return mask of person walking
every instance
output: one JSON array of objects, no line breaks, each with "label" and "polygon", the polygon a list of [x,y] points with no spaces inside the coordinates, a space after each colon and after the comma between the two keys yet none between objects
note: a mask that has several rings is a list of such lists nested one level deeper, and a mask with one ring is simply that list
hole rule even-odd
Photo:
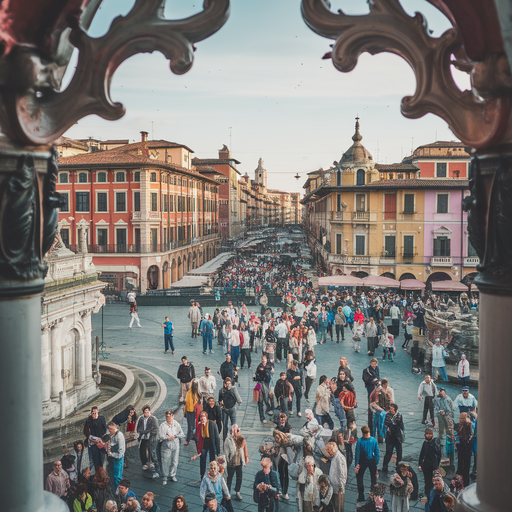
[{"label": "person walking", "polygon": [[202,336],[203,340],[203,354],[206,354],[208,348],[210,354],[213,354],[212,346],[214,327],[214,323],[210,318],[210,314],[206,313],[203,320],[201,321],[199,330]]},{"label": "person walking", "polygon": [[164,329],[164,342],[165,348],[164,353],[168,353],[170,347],[173,355],[175,352],[173,341],[173,337],[174,329],[172,323],[166,315],[164,323],[160,326]]},{"label": "person walking", "polygon": [[199,423],[198,428],[199,432],[196,433],[198,454],[200,454],[200,476],[202,480],[206,471],[206,465],[207,457],[209,456],[210,461],[215,461],[217,456],[220,454],[220,436],[216,425],[213,421],[209,420],[206,411],[201,411],[199,418]]},{"label": "person walking", "polygon": [[205,367],[204,374],[199,380],[199,391],[202,397],[204,402],[206,402],[207,397],[214,395],[217,384],[215,377],[213,376],[209,367]]},{"label": "person walking", "polygon": [[287,360],[288,346],[287,338],[288,332],[288,328],[285,321],[281,318],[279,320],[274,332],[277,338],[276,351],[276,362],[279,363],[282,359]]},{"label": "person walking", "polygon": [[242,401],[236,387],[232,386],[232,379],[229,377],[225,377],[223,387],[219,390],[218,402],[222,409],[223,425],[222,432],[223,430],[223,441],[225,440],[228,432],[228,422],[231,421],[231,425],[236,424],[236,410],[237,406],[241,405]]},{"label": "person walking", "polygon": [[333,490],[333,496],[334,512],[343,512],[344,510],[345,489],[347,478],[347,465],[345,457],[339,449],[337,444],[331,441],[327,444],[325,449],[330,459],[329,479]]},{"label": "person walking", "polygon": [[305,386],[305,390],[304,397],[309,404],[309,392],[313,383],[314,383],[316,379],[317,369],[316,361],[313,351],[307,351],[304,358],[304,368],[306,372]]},{"label": "person walking", "polygon": [[198,336],[199,325],[201,320],[201,314],[200,309],[196,305],[196,303],[193,299],[191,302],[191,306],[189,309],[188,317],[190,321],[192,331],[191,333],[191,337],[194,338]]},{"label": "person walking", "polygon": [[345,341],[344,328],[347,322],[341,306],[339,306],[336,315],[334,316],[334,320],[336,333],[337,343],[340,343],[340,333],[341,335],[341,341]]},{"label": "person walking", "polygon": [[333,421],[329,413],[330,403],[330,397],[331,393],[330,382],[325,375],[322,375],[319,380],[319,385],[316,390],[316,397],[315,416],[320,426],[323,427],[324,423],[328,423],[328,428],[332,430],[334,427]]},{"label": "person walking", "polygon": [[281,486],[278,473],[272,469],[272,460],[268,454],[263,454],[261,461],[262,470],[258,471],[255,476],[255,480],[253,486],[253,496],[254,500],[258,505],[258,512],[273,512],[278,502],[278,495],[281,494]]},{"label": "person walking", "polygon": [[371,316],[368,323],[366,325],[365,331],[365,335],[367,339],[367,343],[368,355],[373,357],[375,349],[378,343],[378,330],[373,316]]},{"label": "person walking", "polygon": [[272,366],[268,364],[267,357],[262,355],[261,361],[256,370],[254,380],[261,385],[258,401],[258,408],[260,420],[264,424],[268,422],[265,418],[263,410],[265,405],[267,414],[271,414],[270,390],[271,372],[273,370]]},{"label": "person walking", "polygon": [[418,467],[419,471],[423,473],[425,486],[424,495],[428,497],[433,487],[432,479],[434,472],[439,469],[441,458],[441,448],[439,439],[433,437],[433,430],[428,427],[425,431],[425,441],[423,442],[419,458]]},{"label": "person walking", "polygon": [[422,422],[423,424],[427,424],[427,415],[430,411],[430,417],[433,427],[435,428],[434,406],[433,401],[437,394],[437,388],[435,384],[431,379],[430,375],[426,375],[424,381],[420,383],[418,390],[418,400],[422,401],[424,399],[423,419]]},{"label": "person walking", "polygon": [[237,424],[233,424],[231,429],[231,433],[224,442],[224,450],[226,454],[227,464],[227,486],[229,491],[231,491],[231,486],[234,474],[236,474],[235,492],[237,500],[242,501],[242,497],[240,493],[243,476],[242,468],[247,466],[249,462],[249,457],[247,445],[245,438],[240,433],[240,429]]},{"label": "person walking", "polygon": [[435,344],[432,348],[432,371],[434,380],[437,380],[438,376],[444,381],[448,383],[448,376],[447,376],[445,359],[448,355],[444,348],[441,344],[441,340],[438,338],[435,339]]},{"label": "person walking", "polygon": [[[296,404],[296,408],[297,416],[301,418],[301,402],[302,392],[301,375],[301,371],[298,367],[297,360],[293,359],[290,366],[287,371],[287,379],[292,385],[294,389],[294,395]],[[294,402],[288,402],[288,414],[289,416],[293,415],[292,406]]]},{"label": "person walking", "polygon": [[240,369],[243,369],[246,361],[248,369],[251,369],[251,343],[250,345],[251,336],[250,332],[246,324],[242,323],[240,329],[240,331],[243,337],[243,344],[241,341],[241,362]]},{"label": "person walking", "polygon": [[137,327],[141,328],[142,327],[138,316],[138,307],[136,301],[134,301],[134,302],[130,304],[130,313],[131,319],[129,325],[129,329],[132,329],[132,326],[135,321],[137,323]]},{"label": "person walking", "polygon": [[196,423],[196,411],[197,407],[201,405],[201,394],[199,390],[199,384],[198,380],[194,378],[191,383],[191,387],[187,392],[185,400],[185,405],[184,409],[187,422],[187,432],[186,439],[184,443],[186,446],[193,437]]},{"label": "person walking", "polygon": [[466,354],[462,354],[461,359],[458,364],[458,377],[461,382],[462,386],[466,386],[470,378],[470,366],[469,362],[466,358]]},{"label": "person walking", "polygon": [[181,426],[178,422],[174,420],[174,411],[168,409],[165,413],[165,421],[159,427],[158,437],[161,442],[161,450],[162,472],[163,477],[162,484],[166,486],[169,478],[173,483],[178,481],[176,477],[179,457],[180,442],[185,436]]},{"label": "person walking", "polygon": [[391,508],[392,512],[409,512],[409,500],[414,489],[413,484],[411,480],[412,476],[409,465],[401,460],[397,465],[397,470],[389,481],[390,485],[391,503]]},{"label": "person walking", "polygon": [[404,427],[402,415],[398,411],[398,405],[394,403],[390,405],[390,409],[385,418],[386,438],[386,450],[383,462],[382,472],[388,472],[388,465],[394,450],[396,449],[396,457],[397,461],[402,461],[402,447]]},{"label": "person walking", "polygon": [[158,423],[155,417],[151,415],[150,405],[144,405],[142,409],[143,414],[138,419],[136,427],[136,431],[139,437],[139,452],[143,470],[151,469],[152,474],[152,478],[155,479],[159,477],[158,470],[157,443],[158,445]]},{"label": "person walking", "polygon": [[230,338],[231,344],[230,352],[233,363],[236,368],[238,365],[238,360],[240,356],[240,348],[243,338],[243,337],[235,324],[232,329]]},{"label": "person walking", "polygon": [[92,474],[97,468],[102,467],[106,456],[106,445],[102,442],[102,438],[107,432],[107,425],[104,416],[99,415],[98,407],[95,406],[91,408],[91,413],[85,422],[83,432],[86,439],[85,443],[88,448],[89,459],[91,471]]},{"label": "person walking", "polygon": [[454,423],[453,419],[454,415],[453,403],[450,397],[446,395],[446,392],[444,388],[439,388],[437,397],[434,400],[434,409],[437,419],[437,423],[439,430],[439,438],[442,450],[444,455],[447,456],[446,447],[446,432],[452,439],[454,434]]},{"label": "person walking", "polygon": [[355,470],[357,483],[358,497],[357,502],[365,502],[364,489],[364,474],[367,468],[369,469],[371,478],[371,488],[374,488],[377,483],[378,473],[377,469],[380,457],[380,453],[377,441],[376,439],[370,436],[370,431],[369,427],[365,425],[361,429],[363,437],[358,439],[355,452]]},{"label": "person walking", "polygon": [[110,438],[107,444],[108,465],[107,465],[111,482],[112,482],[114,495],[117,491],[117,488],[122,478],[125,452],[126,448],[124,435],[118,430],[118,427],[112,420],[107,426],[110,436]]},{"label": "person walking", "polygon": [[180,382],[180,394],[179,403],[184,403],[187,393],[191,386],[192,381],[195,377],[195,370],[193,364],[189,363],[186,356],[181,357],[182,364],[178,367],[177,377]]},{"label": "person walking", "polygon": [[284,371],[280,373],[280,378],[276,383],[274,387],[274,394],[276,401],[281,413],[288,413],[288,403],[293,400],[293,387],[287,379],[287,375]]}]

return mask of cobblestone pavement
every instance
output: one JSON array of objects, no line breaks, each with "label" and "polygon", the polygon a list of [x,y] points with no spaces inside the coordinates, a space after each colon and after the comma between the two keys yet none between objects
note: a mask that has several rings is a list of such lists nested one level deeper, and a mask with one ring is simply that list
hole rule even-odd
[{"label": "cobblestone pavement", "polygon": [[[195,367],[197,376],[202,376],[205,364],[210,366],[218,381],[217,391],[222,384],[217,371],[225,359],[220,347],[214,339],[214,355],[202,355],[202,338],[192,339],[190,325],[187,317],[188,307],[140,307],[139,312],[142,328],[128,329],[129,309],[127,305],[106,305],[103,314],[103,328],[109,361],[135,365],[153,372],[163,379],[167,386],[167,395],[162,404],[154,413],[160,424],[164,419],[164,410],[178,407],[179,385],[175,375],[184,354]],[[417,399],[417,389],[424,376],[411,374],[411,358],[400,348],[403,340],[401,335],[397,340],[397,351],[395,362],[382,362],[379,357],[380,376],[387,378],[395,392],[395,400],[404,418],[406,438],[403,445],[403,458],[412,464],[417,473],[417,461],[423,438],[424,427],[421,423],[423,406]],[[123,473],[130,480],[139,500],[146,491],[153,491],[163,512],[171,508],[173,497],[180,493],[184,495],[191,511],[200,511],[199,489],[194,485],[199,479],[199,458],[190,463],[189,458],[196,453],[192,442],[189,446],[181,445],[178,470],[178,482],[163,486],[161,479],[149,480],[143,477],[137,447],[129,448],[127,457],[129,465]],[[262,354],[253,354],[252,370],[241,370],[239,391],[243,402],[237,412],[237,421],[248,444],[250,462],[243,472],[242,501],[233,501],[235,511],[256,511],[257,507],[252,498],[252,486],[256,472],[260,470],[258,447],[266,440],[271,438],[271,429],[260,423],[256,405],[252,402],[253,374]],[[364,350],[365,342],[361,343],[361,353],[355,353],[349,340],[338,344],[329,342],[315,348],[318,369],[317,378],[324,374],[330,378],[337,374],[340,356],[346,356],[354,376],[359,406],[356,410],[358,430],[367,423],[366,392],[361,377],[363,369],[369,365],[369,358]],[[175,354],[164,354],[163,330],[160,326],[165,316],[169,316],[174,325]],[[355,511],[357,494],[354,466],[349,467],[345,504],[346,512]],[[280,510],[285,512],[298,509],[295,499],[295,480],[290,482],[290,502],[280,502]],[[102,314],[95,314],[93,318],[93,336],[102,334]],[[305,422],[304,414],[300,419],[295,414],[289,419],[294,431],[298,431]],[[460,386],[445,384],[447,393],[453,400],[460,391]],[[424,510],[424,503],[411,502],[411,510]],[[386,482],[391,474],[379,474],[379,482]],[[285,363],[276,364],[276,373],[285,369]],[[365,477],[365,491],[370,487],[368,471]],[[423,476],[419,474],[420,492],[423,492]],[[386,445],[381,444],[381,467]],[[302,398],[302,411],[314,403],[308,404]],[[212,313],[214,308],[204,308],[204,312]],[[175,416],[182,421],[182,410]],[[470,392],[477,396],[477,390],[472,388]],[[312,392],[317,388],[314,382]],[[390,495],[386,496],[390,505]],[[376,355],[381,355],[378,348]]]}]

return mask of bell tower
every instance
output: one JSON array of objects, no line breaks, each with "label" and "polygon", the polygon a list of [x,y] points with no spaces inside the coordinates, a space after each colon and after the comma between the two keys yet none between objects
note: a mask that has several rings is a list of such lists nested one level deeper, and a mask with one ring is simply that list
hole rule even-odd
[{"label": "bell tower", "polygon": [[266,169],[263,168],[263,161],[261,157],[258,162],[258,166],[255,171],[255,182],[260,185],[263,186],[266,190],[267,186],[267,173]]}]

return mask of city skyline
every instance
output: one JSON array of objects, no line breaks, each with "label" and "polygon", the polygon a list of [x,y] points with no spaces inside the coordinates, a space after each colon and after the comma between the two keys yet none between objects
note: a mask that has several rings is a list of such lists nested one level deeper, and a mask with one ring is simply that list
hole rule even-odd
[{"label": "city skyline", "polygon": [[[112,122],[92,116],[81,120],[64,135],[75,138],[127,139],[131,142],[140,140],[140,130],[148,131],[150,139],[162,139],[185,144],[193,149],[197,158],[214,158],[224,143],[230,148],[232,156],[240,161],[239,171],[252,177],[261,157],[268,172],[269,187],[296,192],[301,191],[308,172],[330,166],[351,144],[355,117],[359,115],[364,144],[378,163],[397,163],[415,147],[438,140],[455,140],[445,122],[430,114],[418,121],[404,119],[399,110],[401,98],[415,91],[414,77],[409,67],[398,57],[387,55],[362,55],[353,73],[343,74],[334,69],[330,60],[321,60],[333,41],[319,37],[306,26],[300,15],[300,2],[262,0],[256,3],[232,1],[231,16],[225,26],[210,38],[197,44],[193,68],[183,76],[172,75],[164,57],[158,53],[135,56],[117,70],[112,83],[112,100],[124,103],[127,113],[120,121]],[[89,33],[96,37],[105,33],[114,17],[129,11],[133,2],[111,0],[103,3]],[[450,24],[441,14],[424,1],[410,0],[402,3],[409,14],[417,10],[423,11],[434,36],[439,36]],[[201,10],[201,2],[166,1],[165,17],[172,19],[188,16]],[[368,11],[364,2],[335,1],[330,10],[342,8],[348,13]],[[297,172],[300,180],[292,179]]]}]

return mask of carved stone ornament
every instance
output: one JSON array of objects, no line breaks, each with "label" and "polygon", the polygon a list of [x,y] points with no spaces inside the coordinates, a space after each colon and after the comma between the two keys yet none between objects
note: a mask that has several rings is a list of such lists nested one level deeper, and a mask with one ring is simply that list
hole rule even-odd
[{"label": "carved stone ornament", "polygon": [[468,214],[468,231],[471,242],[480,259],[481,263],[477,268],[479,274],[474,281],[481,291],[493,293],[512,295],[512,155],[501,155],[497,156],[473,157],[471,164],[471,177],[470,182],[471,196],[466,197],[463,205]]},{"label": "carved stone ornament", "polygon": [[[125,114],[123,104],[110,100],[110,87],[114,72],[124,61],[135,54],[159,51],[170,61],[170,70],[177,74],[183,74],[191,68],[193,61],[194,44],[210,36],[222,27],[229,15],[230,0],[205,0],[203,12],[181,20],[167,20],[163,18],[164,0],[136,0],[132,10],[125,16],[116,17],[105,36],[93,39],[83,30],[91,21],[91,11],[95,12],[101,2],[96,0],[89,4],[88,16],[84,23],[79,9],[67,15],[65,19],[68,28],[56,33],[60,36],[59,47],[71,44],[79,49],[78,62],[72,80],[63,92],[57,90],[72,52],[55,52],[49,56],[44,45],[7,44],[3,41],[4,47],[10,50],[0,58],[0,92],[2,100],[0,107],[0,120],[3,130],[11,139],[36,144],[50,143],[59,137],[78,120],[90,114],[96,114],[108,120],[117,120]],[[54,11],[65,8],[52,5]]]},{"label": "carved stone ornament", "polygon": [[7,147],[4,143],[0,145],[0,294],[5,295],[18,295],[41,292],[44,286],[44,276],[47,268],[42,258],[53,243],[58,220],[58,214],[55,208],[59,206],[59,198],[55,190],[56,174],[55,151],[46,151],[30,152],[12,147]]},{"label": "carved stone ornament", "polygon": [[[324,37],[336,40],[332,53],[333,64],[339,71],[348,72],[355,68],[360,53],[367,52],[373,54],[388,52],[401,56],[413,69],[417,81],[416,94],[402,98],[401,111],[406,118],[418,118],[428,113],[436,114],[447,122],[454,134],[470,147],[481,148],[498,145],[511,140],[511,114],[510,101],[506,95],[499,96],[510,82],[490,83],[481,76],[505,76],[508,68],[505,57],[487,59],[477,65],[467,57],[457,25],[437,37],[430,36],[423,14],[417,13],[412,18],[402,8],[398,0],[369,0],[370,12],[366,15],[346,15],[340,10],[336,13],[330,12],[327,0],[302,0],[301,8],[303,18],[311,30]],[[470,91],[460,91],[452,78],[451,65],[470,74],[476,67],[477,74],[472,76],[488,99],[482,100]],[[448,17],[454,23],[453,17]]]}]

